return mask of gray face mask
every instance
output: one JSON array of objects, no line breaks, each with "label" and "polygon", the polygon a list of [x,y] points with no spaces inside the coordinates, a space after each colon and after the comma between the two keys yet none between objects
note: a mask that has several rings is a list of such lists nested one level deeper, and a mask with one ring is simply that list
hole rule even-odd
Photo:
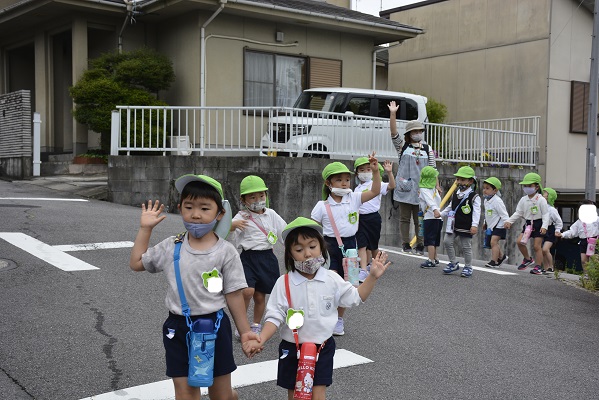
[{"label": "gray face mask", "polygon": [[531,195],[536,193],[537,192],[537,188],[535,187],[523,187],[523,190],[526,195]]},{"label": "gray face mask", "polygon": [[321,254],[321,256],[313,258],[308,259],[304,261],[294,261],[294,266],[297,270],[308,274],[312,274],[316,272],[325,262],[324,258]]},{"label": "gray face mask", "polygon": [[246,207],[250,210],[255,212],[259,212],[265,209],[266,207],[266,202],[265,200],[263,201],[259,201],[248,204],[246,204]]},{"label": "gray face mask", "polygon": [[413,133],[415,134],[411,134],[410,136],[413,142],[419,142],[423,140],[423,133]]}]

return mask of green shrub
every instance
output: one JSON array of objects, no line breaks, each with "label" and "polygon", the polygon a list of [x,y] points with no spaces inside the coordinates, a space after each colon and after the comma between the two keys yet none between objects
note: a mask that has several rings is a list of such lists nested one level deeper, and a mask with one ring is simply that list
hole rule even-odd
[{"label": "green shrub", "polygon": [[595,290],[599,289],[599,255],[594,255],[589,258],[589,261],[585,264],[586,276],[584,274],[581,278],[581,282],[582,286],[586,288],[591,290]]}]

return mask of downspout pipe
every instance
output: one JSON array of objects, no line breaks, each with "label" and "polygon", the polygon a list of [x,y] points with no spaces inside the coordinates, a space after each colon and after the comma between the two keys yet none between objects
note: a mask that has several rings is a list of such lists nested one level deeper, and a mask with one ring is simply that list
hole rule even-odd
[{"label": "downspout pipe", "polygon": [[376,59],[377,53],[390,49],[390,48],[398,46],[402,44],[402,42],[396,42],[392,44],[390,44],[389,43],[387,47],[380,48],[376,48],[373,52],[372,63],[372,89],[375,90],[376,88]]}]

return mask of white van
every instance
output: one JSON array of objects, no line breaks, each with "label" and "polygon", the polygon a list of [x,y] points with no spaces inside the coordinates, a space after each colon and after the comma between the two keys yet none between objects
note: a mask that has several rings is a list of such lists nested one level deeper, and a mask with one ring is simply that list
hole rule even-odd
[{"label": "white van", "polygon": [[337,88],[316,88],[305,90],[296,101],[292,109],[285,109],[276,117],[269,119],[267,133],[262,137],[261,145],[263,152],[270,155],[343,159],[352,160],[366,155],[373,150],[382,158],[397,160],[397,153],[392,144],[390,137],[388,103],[394,100],[399,106],[397,117],[399,134],[403,135],[406,121],[413,120],[428,122],[426,109],[427,97],[401,92],[335,87]]}]

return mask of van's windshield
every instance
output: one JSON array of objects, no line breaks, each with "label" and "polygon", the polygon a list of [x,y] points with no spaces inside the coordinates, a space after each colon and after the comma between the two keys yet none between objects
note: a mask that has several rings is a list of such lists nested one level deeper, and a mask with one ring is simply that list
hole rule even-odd
[{"label": "van's windshield", "polygon": [[317,111],[334,112],[342,112],[342,106],[347,95],[343,93],[321,92],[303,92],[296,101],[293,108],[296,108]]}]

